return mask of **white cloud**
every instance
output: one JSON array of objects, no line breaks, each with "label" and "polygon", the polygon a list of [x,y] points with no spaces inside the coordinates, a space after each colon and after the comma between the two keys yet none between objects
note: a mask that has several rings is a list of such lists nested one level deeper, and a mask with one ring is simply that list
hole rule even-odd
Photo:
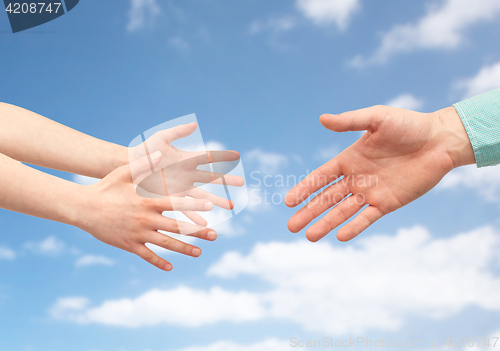
[{"label": "white cloud", "polygon": [[418,110],[423,107],[423,102],[422,100],[417,98],[411,94],[402,94],[385,103],[388,106],[410,110]]},{"label": "white cloud", "polygon": [[298,324],[306,330],[336,334],[361,333],[371,329],[398,330],[411,317],[438,319],[451,317],[468,307],[475,306],[488,310],[500,311],[500,276],[495,274],[498,264],[497,254],[500,248],[500,233],[490,226],[447,238],[433,238],[424,227],[399,230],[395,236],[377,235],[360,239],[353,244],[335,246],[327,242],[312,243],[302,240],[290,243],[279,242],[259,243],[246,255],[236,252],[227,253],[207,271],[209,275],[229,279],[250,275],[268,284],[270,288],[266,291],[230,291],[217,287],[205,290],[182,287],[164,290],[152,290],[132,299],[126,298],[105,301],[93,308],[83,299],[69,305],[68,299],[60,299],[54,306],[52,315],[56,318],[83,324],[92,323],[130,327],[149,326],[161,324],[195,327],[222,322],[236,323],[270,318]]},{"label": "white cloud", "polygon": [[0,246],[0,260],[12,260],[16,258],[16,254],[15,251],[14,251],[9,248],[2,246]]},{"label": "white cloud", "polygon": [[114,261],[104,256],[94,255],[85,255],[81,257],[75,263],[76,267],[84,267],[94,265],[103,265],[110,266],[114,264]]},{"label": "white cloud", "polygon": [[191,50],[191,46],[189,43],[189,42],[182,38],[177,36],[178,37],[174,37],[170,38],[169,42],[173,47],[182,52],[185,53],[189,52]]},{"label": "white cloud", "polygon": [[482,67],[480,71],[473,77],[465,79],[458,81],[455,85],[455,89],[465,91],[463,99],[465,99],[491,90],[500,88],[500,62]]},{"label": "white cloud", "polygon": [[88,306],[90,302],[87,298],[83,297],[71,297],[67,298],[62,298],[58,300],[50,310],[49,312],[53,318],[58,319],[65,318],[69,318],[73,315],[77,317],[79,312]]},{"label": "white cloud", "polygon": [[65,243],[53,236],[51,236],[40,242],[29,242],[24,245],[24,247],[34,253],[39,254],[51,256],[56,256],[64,251],[66,247]]},{"label": "white cloud", "polygon": [[372,56],[366,59],[360,56],[355,57],[350,63],[354,66],[360,67],[371,64],[385,64],[394,54],[412,52],[417,50],[436,49],[454,49],[464,42],[464,32],[473,25],[492,21],[497,18],[500,13],[500,2],[496,0],[476,0],[473,7],[469,0],[447,0],[440,2],[433,1],[428,8],[427,14],[413,23],[395,25],[391,30],[383,35],[380,46]]},{"label": "white cloud", "polygon": [[[227,341],[222,341],[206,346],[197,346],[185,348],[177,351],[241,351],[277,351],[288,350],[290,347],[290,343],[289,341],[274,339],[274,338],[247,345],[239,344]],[[301,347],[301,350],[308,350],[308,348]]]},{"label": "white cloud", "polygon": [[251,162],[256,162],[258,170],[266,174],[271,174],[276,172],[280,167],[288,164],[288,158],[284,155],[276,153],[270,152],[266,152],[258,148],[248,152],[246,155],[246,159]]},{"label": "white cloud", "polygon": [[[344,30],[348,25],[354,13],[361,8],[361,4],[360,0],[296,0],[295,5],[296,9],[301,15],[310,20],[316,25],[322,26],[334,24],[341,30]],[[275,16],[265,19],[256,19],[250,25],[248,31],[251,36],[265,31],[269,32],[275,37],[280,33],[287,32],[297,27],[300,22],[296,15],[284,15],[280,16]],[[275,39],[269,43],[278,48],[284,48],[283,44],[279,44]]]},{"label": "white cloud", "polygon": [[500,287],[500,277],[493,275],[490,266],[495,262],[500,243],[500,234],[491,227],[486,227],[452,237],[441,239],[433,238],[424,227],[399,230],[396,236],[378,235],[361,239],[354,245],[334,246],[327,242],[311,244],[305,241],[286,243],[279,242],[256,245],[250,253],[245,256],[237,252],[228,253],[208,270],[210,275],[226,278],[235,278],[242,275],[251,275],[269,283],[275,288],[261,296],[268,305],[267,315],[273,318],[296,322],[308,330],[338,334],[349,333],[361,333],[369,329],[398,330],[410,316],[433,318],[444,318],[452,316],[467,306],[475,305],[487,309],[500,310],[500,296],[496,293]]},{"label": "white cloud", "polygon": [[205,150],[210,151],[225,151],[226,149],[226,148],[223,143],[216,141],[209,141],[205,143]]},{"label": "white cloud", "polygon": [[248,29],[250,35],[254,35],[260,33],[264,31],[270,31],[275,34],[282,32],[286,32],[292,29],[296,26],[296,21],[293,17],[289,16],[282,17],[278,17],[268,18],[267,20],[257,19],[253,21],[250,25],[249,30]]},{"label": "white cloud", "polygon": [[442,181],[438,184],[437,189],[452,189],[465,187],[476,191],[484,199],[491,202],[500,201],[500,167],[490,167],[478,168],[474,165],[470,165],[468,166],[462,167],[455,169],[445,176]]},{"label": "white cloud", "polygon": [[97,183],[100,179],[90,177],[79,175],[73,175],[73,182],[83,185],[89,185]]},{"label": "white cloud", "polygon": [[155,0],[131,0],[131,7],[129,11],[129,21],[127,25],[127,30],[132,32],[143,28],[147,25],[152,25],[152,24],[161,11],[158,2]]},{"label": "white cloud", "polygon": [[[85,300],[81,298],[65,298],[58,300],[51,310],[54,318],[67,320],[82,324],[95,323],[127,327],[135,327],[165,324],[194,327],[221,322],[237,322],[262,319],[264,311],[257,297],[251,293],[243,292],[229,292],[217,287],[206,291],[182,287],[169,290],[152,290],[134,299],[125,298],[107,301],[97,307],[89,308]],[[75,301],[79,303],[68,304]]]},{"label": "white cloud", "polygon": [[296,6],[301,13],[307,18],[308,18],[318,25],[325,25],[334,24],[341,30],[346,28],[351,18],[356,11],[360,9],[361,5],[360,0],[296,0]]}]

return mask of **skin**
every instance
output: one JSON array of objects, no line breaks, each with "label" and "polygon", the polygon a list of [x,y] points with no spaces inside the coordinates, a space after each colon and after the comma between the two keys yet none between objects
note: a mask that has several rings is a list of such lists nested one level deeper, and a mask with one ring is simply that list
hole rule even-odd
[{"label": "skin", "polygon": [[384,106],[376,106],[359,110],[347,112],[337,115],[324,114],[320,118],[321,125],[335,132],[366,131],[362,137],[337,156],[317,169],[289,191],[285,198],[286,206],[293,207],[299,205],[315,192],[326,186],[323,190],[291,217],[288,223],[289,231],[296,233],[303,229],[316,218],[326,212],[323,217],[307,229],[306,236],[310,241],[316,242],[347,221],[364,207],[365,207],[353,220],[343,226],[337,233],[337,238],[341,241],[351,240],[380,218],[406,205],[420,197],[436,186],[445,175],[456,167],[475,163],[473,150],[464,127],[455,109],[451,107],[431,113],[422,113]]},{"label": "skin", "polygon": [[[160,151],[164,156],[158,167],[164,170],[160,172],[155,172],[137,184],[141,188],[150,194],[144,196],[151,197],[157,195],[181,198],[188,197],[208,200],[216,206],[229,210],[234,207],[234,203],[226,198],[222,198],[193,185],[197,183],[208,183],[222,185],[223,181],[228,186],[243,186],[244,180],[240,177],[199,170],[197,167],[211,163],[237,161],[241,156],[235,151],[212,151],[208,153],[204,151],[193,152],[180,150],[172,145],[173,141],[189,136],[198,128],[195,122],[160,131],[156,133],[143,143],[129,150],[130,163],[155,151]],[[207,221],[193,211],[181,211],[197,225],[207,225]]]},{"label": "skin", "polygon": [[82,133],[28,110],[10,104],[0,103],[0,148],[1,153],[21,162],[81,175],[102,179],[116,168],[128,164],[128,152],[126,147],[104,141]]},{"label": "skin", "polygon": [[[190,159],[194,158],[201,163],[239,159],[239,154],[233,151],[213,152],[214,157],[208,161],[207,153],[186,153],[172,146],[171,141],[189,135],[197,128],[196,124],[186,125],[163,131],[147,140],[151,150],[149,154],[138,155],[138,151],[100,140],[74,130],[30,111],[8,104],[0,103],[0,165],[1,180],[0,185],[0,208],[6,209],[79,227],[105,243],[133,253],[159,268],[168,271],[172,269],[172,264],[158,256],[146,247],[144,243],[151,243],[196,258],[202,253],[199,248],[162,234],[159,230],[190,235],[205,240],[214,241],[217,236],[215,231],[206,227],[206,222],[196,211],[210,211],[216,203],[228,208],[233,205],[207,192],[194,193],[193,184],[187,186],[186,178],[197,182],[197,177],[190,174],[193,169],[186,169],[181,179],[190,192],[176,196],[165,196],[165,192],[150,197],[140,196],[140,185],[148,186],[148,179],[155,179],[166,164],[174,165],[183,158]],[[95,184],[88,186],[79,185],[44,173],[27,166],[22,162],[102,179]],[[164,217],[161,213],[174,210],[183,212],[192,219],[195,225]],[[239,177],[228,177],[229,185],[241,186],[243,180]],[[145,192],[159,189],[152,186]]]}]

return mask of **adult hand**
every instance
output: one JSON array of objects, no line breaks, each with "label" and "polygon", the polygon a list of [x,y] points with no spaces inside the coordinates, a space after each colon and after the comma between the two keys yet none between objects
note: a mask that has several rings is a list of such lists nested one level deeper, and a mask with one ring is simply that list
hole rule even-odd
[{"label": "adult hand", "polygon": [[118,168],[100,181],[95,184],[85,187],[85,191],[79,199],[80,206],[78,211],[79,215],[75,225],[88,232],[100,241],[135,254],[159,268],[168,271],[172,270],[172,264],[159,256],[146,247],[144,243],[151,243],[172,251],[178,252],[189,256],[198,257],[202,251],[197,247],[180,241],[158,232],[160,230],[174,233],[185,234],[206,240],[212,241],[216,239],[216,234],[214,230],[167,218],[161,214],[165,211],[179,210],[188,211],[210,211],[214,205],[208,200],[173,197],[168,197],[159,199],[142,197],[137,194],[134,183],[139,183],[145,178],[157,170],[162,158],[161,152],[157,151],[147,157],[143,157],[132,163]]},{"label": "adult hand", "polygon": [[362,137],[337,156],[317,169],[301,182],[291,189],[284,200],[288,207],[295,207],[316,191],[336,180],[342,178],[322,191],[307,204],[291,217],[288,223],[289,231],[298,232],[324,212],[334,206],[326,215],[306,231],[306,237],[311,241],[317,241],[346,221],[366,205],[369,205],[351,221],[338,231],[337,238],[342,241],[347,241],[355,237],[381,217],[404,206],[422,196],[436,185],[449,171],[458,166],[475,163],[473,150],[464,127],[455,109],[451,107],[429,114],[382,106],[376,106],[344,113],[338,115],[321,115],[320,121],[324,127],[336,132],[357,131],[367,131]]}]

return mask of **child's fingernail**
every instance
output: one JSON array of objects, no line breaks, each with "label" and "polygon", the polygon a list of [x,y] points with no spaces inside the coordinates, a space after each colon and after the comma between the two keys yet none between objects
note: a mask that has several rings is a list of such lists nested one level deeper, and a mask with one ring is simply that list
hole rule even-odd
[{"label": "child's fingernail", "polygon": [[166,263],[165,266],[165,270],[169,271],[173,269],[173,267],[170,263]]},{"label": "child's fingernail", "polygon": [[208,211],[212,210],[213,208],[213,203],[211,202],[206,202],[205,205],[205,210]]},{"label": "child's fingernail", "polygon": [[201,249],[197,248],[193,248],[192,253],[193,256],[197,257],[201,255]]},{"label": "child's fingernail", "polygon": [[207,234],[207,238],[210,240],[214,240],[218,237],[217,236],[216,232],[212,230],[213,231],[209,231]]}]

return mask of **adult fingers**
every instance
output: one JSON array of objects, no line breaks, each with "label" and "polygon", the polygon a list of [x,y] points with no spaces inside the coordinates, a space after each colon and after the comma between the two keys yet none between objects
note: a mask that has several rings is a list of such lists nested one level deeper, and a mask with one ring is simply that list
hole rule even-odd
[{"label": "adult fingers", "polygon": [[376,128],[380,120],[379,116],[382,115],[384,107],[382,106],[374,106],[372,107],[351,111],[336,115],[328,114],[323,114],[320,118],[321,124],[326,128],[336,132],[357,131],[367,130],[372,131]]},{"label": "adult fingers", "polygon": [[330,183],[342,176],[341,172],[341,168],[337,158],[337,156],[315,170],[299,183],[290,190],[285,197],[285,204],[289,207],[294,207],[303,202],[310,195]]},{"label": "adult fingers", "polygon": [[291,232],[296,233],[303,229],[306,226],[314,219],[330,208],[343,200],[349,193],[349,189],[343,180],[340,181],[330,186],[315,197],[290,218],[288,224],[288,228]]},{"label": "adult fingers", "polygon": [[338,240],[343,241],[347,241],[352,239],[358,235],[379,219],[385,214],[376,207],[370,205],[362,211],[350,222],[343,227],[338,231],[337,236]]},{"label": "adult fingers", "polygon": [[171,271],[173,267],[171,263],[168,261],[162,258],[157,255],[143,244],[141,244],[136,247],[134,253],[149,263],[155,266],[160,269],[167,271]]},{"label": "adult fingers", "polygon": [[350,218],[363,207],[365,201],[359,201],[354,195],[347,198],[331,210],[322,218],[316,223],[309,228],[306,232],[306,236],[308,240],[315,242],[321,239],[338,226],[346,221]]}]

